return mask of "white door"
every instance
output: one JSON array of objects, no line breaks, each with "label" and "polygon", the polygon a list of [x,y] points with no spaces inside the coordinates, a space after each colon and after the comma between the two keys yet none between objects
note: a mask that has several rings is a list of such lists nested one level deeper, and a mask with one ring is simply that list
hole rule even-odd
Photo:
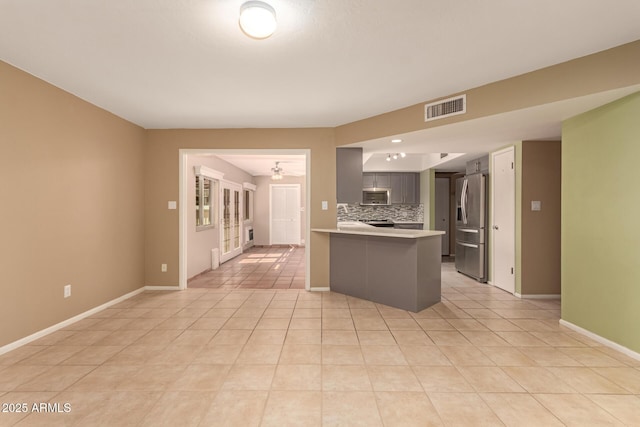
[{"label": "white door", "polygon": [[449,243],[450,233],[449,227],[450,207],[450,178],[436,178],[435,191],[435,229],[446,233],[442,237],[442,255],[450,255]]},{"label": "white door", "polygon": [[493,210],[493,222],[491,229],[493,236],[492,254],[493,274],[492,284],[511,293],[515,293],[515,191],[514,148],[512,147],[492,154],[493,160],[493,188],[492,192]]},{"label": "white door", "polygon": [[286,244],[300,245],[300,188],[299,184],[272,184],[270,187],[270,198],[271,226],[270,241],[271,245]]},{"label": "white door", "polygon": [[222,182],[220,186],[220,247],[221,249],[220,262],[224,262],[242,253],[241,238],[241,211],[241,199],[242,189],[239,185],[228,182]]}]

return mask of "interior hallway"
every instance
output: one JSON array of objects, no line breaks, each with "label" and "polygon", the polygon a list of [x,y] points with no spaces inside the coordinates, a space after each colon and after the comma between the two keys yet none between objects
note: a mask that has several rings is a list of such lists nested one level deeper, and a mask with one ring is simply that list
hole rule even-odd
[{"label": "interior hallway", "polygon": [[443,302],[416,314],[333,293],[283,289],[207,288],[170,292],[146,292],[0,357],[0,402],[49,402],[72,405],[70,413],[0,413],[0,425],[158,426],[163,425],[200,426],[237,425],[249,426],[424,425],[483,425],[534,426],[637,425],[640,418],[640,363],[559,325],[559,301],[524,301],[455,273],[452,262],[442,264]]}]

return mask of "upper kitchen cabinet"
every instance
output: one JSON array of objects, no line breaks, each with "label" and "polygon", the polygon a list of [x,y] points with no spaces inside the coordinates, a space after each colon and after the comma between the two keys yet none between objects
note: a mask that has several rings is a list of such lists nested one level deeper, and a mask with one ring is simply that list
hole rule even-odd
[{"label": "upper kitchen cabinet", "polygon": [[362,148],[336,148],[336,179],[337,189],[336,187],[337,203],[343,203],[356,204],[362,201],[363,176],[362,171],[363,162],[362,161]]},{"label": "upper kitchen cabinet", "polygon": [[420,203],[420,182],[418,173],[390,173],[390,189],[391,187],[390,202],[393,204],[416,204]]},{"label": "upper kitchen cabinet", "polygon": [[391,182],[390,173],[382,172],[376,172],[378,173],[371,172],[363,173],[363,188],[391,188]]},{"label": "upper kitchen cabinet", "polygon": [[487,155],[480,158],[467,162],[466,169],[466,174],[470,174],[482,172],[483,173],[489,173],[489,156]]}]

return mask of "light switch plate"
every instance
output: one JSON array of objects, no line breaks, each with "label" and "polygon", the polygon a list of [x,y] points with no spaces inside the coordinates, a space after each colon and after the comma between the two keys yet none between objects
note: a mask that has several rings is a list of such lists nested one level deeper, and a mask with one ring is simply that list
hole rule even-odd
[{"label": "light switch plate", "polygon": [[322,210],[328,210],[328,201],[323,201],[321,202]]},{"label": "light switch plate", "polygon": [[534,211],[541,211],[541,201],[531,201],[531,210]]},{"label": "light switch plate", "polygon": [[168,201],[168,209],[173,210],[177,209],[177,202],[175,201]]}]

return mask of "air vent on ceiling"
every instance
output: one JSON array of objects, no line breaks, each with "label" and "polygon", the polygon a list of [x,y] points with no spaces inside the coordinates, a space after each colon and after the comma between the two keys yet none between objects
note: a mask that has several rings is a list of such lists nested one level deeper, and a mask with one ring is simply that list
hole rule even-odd
[{"label": "air vent on ceiling", "polygon": [[461,95],[451,98],[450,98],[425,105],[425,122],[455,115],[466,113],[466,95]]}]

